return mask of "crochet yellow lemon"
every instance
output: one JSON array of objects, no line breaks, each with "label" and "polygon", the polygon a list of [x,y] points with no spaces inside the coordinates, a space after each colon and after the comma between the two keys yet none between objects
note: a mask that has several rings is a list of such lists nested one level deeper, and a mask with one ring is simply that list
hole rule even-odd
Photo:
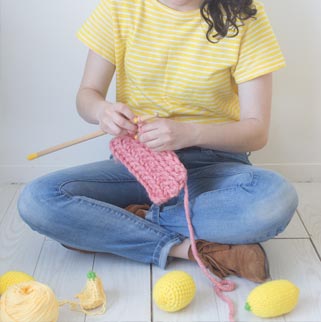
[{"label": "crochet yellow lemon", "polygon": [[252,290],[248,297],[245,305],[245,309],[252,312],[254,314],[259,317],[266,318],[270,318],[282,315],[288,313],[294,309],[297,304],[299,295],[299,290],[294,284],[287,280],[274,280],[263,284],[258,286]]},{"label": "crochet yellow lemon", "polygon": [[154,287],[153,292],[153,298],[155,302],[159,308],[165,311],[172,312],[178,311],[182,309],[188,305],[193,300],[196,291],[196,287],[193,279],[190,275],[183,271],[173,271],[166,274],[158,280]]},{"label": "crochet yellow lemon", "polygon": [[34,280],[35,279],[31,276],[23,272],[15,271],[8,271],[7,273],[3,274],[0,278],[0,295],[2,295],[10,286],[23,282]]}]

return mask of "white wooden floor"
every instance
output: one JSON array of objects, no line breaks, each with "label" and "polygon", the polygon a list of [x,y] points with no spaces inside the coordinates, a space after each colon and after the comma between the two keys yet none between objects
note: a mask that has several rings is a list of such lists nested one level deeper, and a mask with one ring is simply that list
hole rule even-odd
[{"label": "white wooden floor", "polygon": [[[188,307],[178,313],[168,313],[160,311],[152,302],[151,293],[154,283],[166,272],[156,267],[133,262],[111,255],[85,255],[65,249],[57,243],[34,232],[24,224],[17,213],[16,202],[22,185],[0,185],[0,274],[10,270],[19,270],[33,275],[37,280],[50,286],[54,291],[58,299],[66,299],[73,300],[74,295],[81,291],[85,284],[87,272],[92,269],[102,278],[108,300],[107,311],[105,315],[93,317],[69,310],[67,306],[61,308],[59,322],[146,322],[202,322],[227,321],[227,307],[214,293],[210,283],[195,263],[182,260],[173,261],[168,267],[167,271],[179,269],[192,274],[197,286],[197,295]],[[268,321],[299,322],[321,322],[321,183],[298,183],[296,187],[300,197],[300,205],[293,220],[285,231],[275,239],[263,244],[269,257],[272,279],[289,279],[300,288],[300,300],[295,310],[286,316],[275,319],[268,319]],[[236,321],[252,322],[265,321],[244,310],[244,305],[247,295],[256,284],[237,278],[231,278],[238,284],[238,288],[230,294],[236,306]]]}]

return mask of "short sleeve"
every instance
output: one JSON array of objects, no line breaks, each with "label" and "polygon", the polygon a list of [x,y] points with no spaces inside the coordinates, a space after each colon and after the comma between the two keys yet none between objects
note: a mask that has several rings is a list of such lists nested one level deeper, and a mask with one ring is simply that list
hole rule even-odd
[{"label": "short sleeve", "polygon": [[250,80],[277,70],[285,66],[285,61],[282,53],[262,3],[255,1],[257,12],[255,18],[250,18],[244,27],[244,33],[242,36],[240,44],[238,60],[236,64],[232,69],[232,74],[237,84]]},{"label": "short sleeve", "polygon": [[110,3],[106,0],[101,0],[98,5],[92,13],[83,24],[80,29],[77,33],[77,37],[87,46],[96,53],[100,55],[109,61],[113,64],[115,64],[115,52],[114,43],[115,45],[114,34],[113,21],[111,8]]}]

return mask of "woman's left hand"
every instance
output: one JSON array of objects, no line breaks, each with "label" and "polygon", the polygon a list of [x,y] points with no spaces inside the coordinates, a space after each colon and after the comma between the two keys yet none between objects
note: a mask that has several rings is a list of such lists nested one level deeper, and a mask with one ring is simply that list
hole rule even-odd
[{"label": "woman's left hand", "polygon": [[154,151],[177,150],[193,145],[192,139],[193,133],[191,124],[187,123],[177,122],[169,119],[163,118],[156,118],[155,120],[143,123],[139,130],[138,135],[138,140]]}]

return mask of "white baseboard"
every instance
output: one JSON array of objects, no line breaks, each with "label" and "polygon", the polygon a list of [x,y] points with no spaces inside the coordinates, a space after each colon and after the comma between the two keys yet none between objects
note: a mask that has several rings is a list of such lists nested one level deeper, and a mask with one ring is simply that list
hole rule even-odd
[{"label": "white baseboard", "polygon": [[[265,164],[254,164],[257,166],[275,171],[281,174],[291,181],[294,182],[321,182],[321,163],[305,163],[299,164],[297,163],[289,164],[267,163]],[[25,183],[45,174],[68,167],[67,165],[61,166],[14,166],[0,165],[0,183]]]},{"label": "white baseboard", "polygon": [[26,183],[36,178],[51,172],[62,169],[68,167],[66,166],[14,166],[0,165],[0,183]]},{"label": "white baseboard", "polygon": [[254,164],[257,166],[278,172],[292,182],[321,182],[321,163],[285,163],[281,164],[277,163],[266,163],[262,164]]}]

